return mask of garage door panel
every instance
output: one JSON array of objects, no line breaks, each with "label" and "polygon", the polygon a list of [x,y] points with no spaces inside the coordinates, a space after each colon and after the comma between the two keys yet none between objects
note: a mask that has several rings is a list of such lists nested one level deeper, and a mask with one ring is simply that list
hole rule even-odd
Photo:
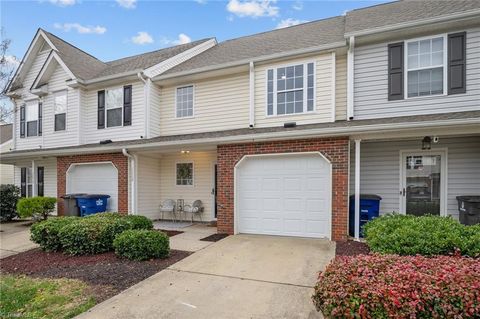
[{"label": "garage door panel", "polygon": [[331,194],[330,187],[331,179],[330,164],[321,156],[314,154],[297,154],[246,158],[237,171],[237,220],[239,232],[278,235],[312,237],[330,237],[331,219]]}]

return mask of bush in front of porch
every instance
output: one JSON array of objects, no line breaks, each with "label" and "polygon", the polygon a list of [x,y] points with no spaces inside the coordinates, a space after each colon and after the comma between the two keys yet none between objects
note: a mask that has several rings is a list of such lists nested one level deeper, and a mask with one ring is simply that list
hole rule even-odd
[{"label": "bush in front of porch", "polygon": [[365,238],[370,249],[374,252],[385,254],[414,255],[418,254],[427,256],[442,255],[451,255],[458,251],[463,255],[473,257],[480,257],[480,225],[472,226],[466,226],[461,224],[457,221],[450,217],[432,216],[416,216],[396,214],[389,214],[370,221],[364,226]]}]

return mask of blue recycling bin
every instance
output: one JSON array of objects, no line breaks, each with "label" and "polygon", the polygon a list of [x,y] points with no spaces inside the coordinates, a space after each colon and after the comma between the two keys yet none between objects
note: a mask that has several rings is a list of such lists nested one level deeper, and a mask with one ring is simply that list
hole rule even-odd
[{"label": "blue recycling bin", "polygon": [[77,203],[78,208],[79,207],[80,211],[80,215],[82,217],[106,211],[108,199],[111,195],[97,194],[87,194],[85,195],[81,195],[76,197]]},{"label": "blue recycling bin", "polygon": [[[380,210],[380,202],[382,198],[380,196],[372,194],[360,194],[360,237],[363,237],[363,226],[369,221],[379,216]],[[355,214],[355,195],[350,195],[349,214],[349,232],[350,236],[354,236]]]}]

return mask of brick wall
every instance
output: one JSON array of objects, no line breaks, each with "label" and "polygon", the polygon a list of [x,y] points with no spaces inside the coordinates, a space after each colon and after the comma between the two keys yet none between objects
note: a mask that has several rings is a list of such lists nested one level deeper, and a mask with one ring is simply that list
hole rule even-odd
[{"label": "brick wall", "polygon": [[261,154],[302,152],[320,152],[331,161],[333,173],[332,190],[332,240],[345,240],[348,232],[348,137],[338,137],[340,138],[307,139],[237,144],[223,145],[217,146],[218,180],[217,189],[218,213],[217,222],[218,232],[233,234],[234,230],[234,168],[238,161],[246,155]]},{"label": "brick wall", "polygon": [[72,164],[79,163],[104,162],[112,162],[116,167],[118,171],[118,211],[121,213],[128,213],[128,159],[121,153],[107,153],[103,154],[91,154],[85,155],[63,156],[57,157],[57,186],[58,208],[58,214],[63,216],[64,210],[63,199],[60,198],[66,193],[66,174],[68,169]]}]

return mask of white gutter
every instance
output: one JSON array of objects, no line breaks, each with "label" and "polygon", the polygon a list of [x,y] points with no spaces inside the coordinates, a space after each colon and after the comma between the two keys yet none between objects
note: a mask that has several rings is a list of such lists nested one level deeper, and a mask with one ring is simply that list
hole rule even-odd
[{"label": "white gutter", "polygon": [[149,137],[149,133],[150,103],[150,91],[151,79],[147,77],[146,81],[141,72],[138,72],[137,75],[140,80],[144,83],[144,138],[148,138]]},{"label": "white gutter", "polygon": [[134,155],[129,154],[127,149],[123,147],[122,151],[123,155],[127,157],[129,161],[131,168],[129,168],[129,172],[131,171],[130,177],[131,181],[130,191],[131,199],[131,206],[130,204],[131,209],[130,214],[136,215],[137,213],[137,183],[136,178],[137,180],[136,167],[137,157]]},{"label": "white gutter", "polygon": [[249,64],[249,127],[252,128],[255,126],[255,106],[254,102],[255,88],[255,76],[254,63],[252,60]]},{"label": "white gutter", "polygon": [[351,36],[349,40],[349,44],[347,56],[347,120],[350,120],[354,118],[354,57],[355,37]]},{"label": "white gutter", "polygon": [[[348,136],[360,133],[371,133],[398,132],[398,130],[408,130],[422,128],[462,125],[464,127],[467,125],[480,125],[480,118],[469,118],[461,119],[437,121],[410,123],[405,122],[401,123],[393,123],[366,125],[339,127],[329,127],[325,128],[270,132],[265,133],[236,135],[221,137],[215,137],[192,139],[164,141],[148,143],[141,143],[128,145],[129,150],[172,146],[207,144],[223,144],[245,142],[289,139],[321,137]],[[65,150],[56,150],[56,149],[22,153],[20,154],[2,154],[2,159],[14,159],[18,156],[24,158],[29,156],[33,157],[46,156],[56,156],[83,153],[114,152],[118,152],[123,148],[127,146],[117,145],[108,146],[108,145],[101,147],[92,147],[72,148]]]},{"label": "white gutter", "polygon": [[170,74],[162,75],[152,78],[153,81],[169,79],[171,78],[190,75],[209,71],[213,71],[228,68],[246,65],[249,65],[250,62],[257,63],[280,58],[286,58],[297,55],[313,53],[319,51],[335,49],[346,45],[346,42],[342,41],[343,42],[337,42],[324,45],[307,48],[285,52],[261,56],[257,57],[253,59],[246,59],[210,66],[203,67],[191,70],[183,71]]},{"label": "white gutter", "polygon": [[422,20],[412,21],[395,24],[362,30],[345,33],[345,38],[349,38],[352,36],[361,36],[370,35],[382,32],[392,31],[400,29],[408,28],[426,25],[439,22],[446,22],[459,19],[466,18],[470,18],[480,14],[480,9],[473,9],[475,10],[464,11],[466,12],[455,13],[438,17],[427,18]]}]

